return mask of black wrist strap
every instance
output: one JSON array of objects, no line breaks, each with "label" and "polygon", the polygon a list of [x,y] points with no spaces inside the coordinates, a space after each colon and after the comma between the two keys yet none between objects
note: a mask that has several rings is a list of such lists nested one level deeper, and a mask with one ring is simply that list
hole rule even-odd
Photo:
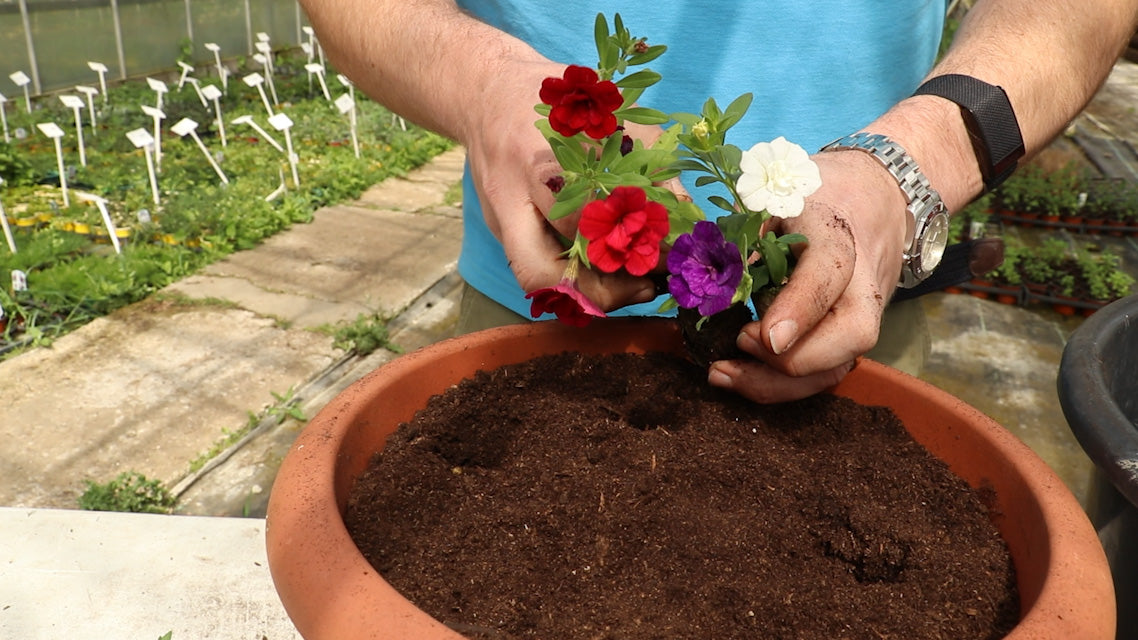
[{"label": "black wrist strap", "polygon": [[919,87],[913,95],[935,95],[959,104],[970,137],[987,191],[992,190],[1013,173],[1016,168],[1018,159],[1024,155],[1025,149],[1017,119],[1006,93],[1002,88],[965,75],[949,74],[932,78]]}]

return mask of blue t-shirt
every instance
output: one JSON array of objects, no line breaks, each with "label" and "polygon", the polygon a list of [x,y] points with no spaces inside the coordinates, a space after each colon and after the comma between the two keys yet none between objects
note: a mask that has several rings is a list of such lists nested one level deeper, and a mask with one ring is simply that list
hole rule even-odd
[{"label": "blue t-shirt", "polygon": [[[698,112],[706,99],[713,96],[722,108],[744,92],[755,96],[746,117],[728,133],[728,142],[744,148],[782,136],[812,151],[843,135],[859,130],[913,91],[934,62],[944,22],[946,0],[661,0],[579,0],[551,3],[528,0],[458,0],[461,7],[479,18],[530,43],[538,52],[555,61],[593,67],[597,60],[592,28],[598,11],[611,19],[618,12],[633,36],[669,46],[667,52],[647,66],[663,75],[663,81],[648,89],[638,102],[665,112]],[[509,267],[502,247],[487,227],[468,170],[464,179],[464,236],[458,271],[472,287],[527,318],[530,305]],[[611,315],[652,315],[659,306],[660,300],[618,310]],[[683,181],[697,204],[705,205],[707,190],[694,188],[694,177]],[[717,208],[706,205],[707,216],[717,217]]]}]

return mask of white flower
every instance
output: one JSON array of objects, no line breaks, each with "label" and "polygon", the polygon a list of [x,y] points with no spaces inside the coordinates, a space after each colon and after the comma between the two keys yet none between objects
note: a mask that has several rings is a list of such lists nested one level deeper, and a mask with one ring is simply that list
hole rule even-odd
[{"label": "white flower", "polygon": [[752,211],[766,210],[773,215],[782,218],[798,217],[804,207],[804,199],[822,186],[818,168],[803,148],[780,137],[770,142],[760,142],[742,154],[740,165],[742,174],[737,183],[736,188],[745,206]]}]

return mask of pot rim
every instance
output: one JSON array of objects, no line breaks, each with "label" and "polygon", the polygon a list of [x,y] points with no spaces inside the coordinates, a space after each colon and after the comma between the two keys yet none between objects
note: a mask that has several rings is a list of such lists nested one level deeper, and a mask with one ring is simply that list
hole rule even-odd
[{"label": "pot rim", "polygon": [[[266,527],[267,558],[277,591],[293,622],[307,639],[364,637],[456,640],[462,637],[409,602],[380,577],[354,545],[341,518],[351,486],[394,427],[407,420],[432,395],[448,388],[472,372],[456,362],[473,356],[477,368],[489,369],[564,349],[564,339],[571,335],[575,350],[598,353],[620,348],[634,352],[657,350],[678,352],[680,342],[678,325],[667,319],[625,318],[595,321],[585,328],[568,327],[554,321],[505,326],[446,340],[394,359],[356,382],[334,399],[308,423],[284,459],[270,495]],[[917,440],[972,486],[996,488],[994,520],[1013,555],[1021,597],[1021,621],[1006,638],[1113,638],[1116,631],[1113,586],[1104,551],[1082,507],[1056,474],[1024,443],[978,410],[928,383],[881,364],[864,359],[832,392],[864,403],[890,406]],[[375,398],[391,388],[397,394],[378,412]],[[507,352],[502,343],[524,338],[522,351]],[[417,383],[428,373],[442,378],[430,387]],[[969,454],[978,446],[990,452],[985,457]],[[404,375],[416,383],[394,383]],[[315,609],[303,601],[316,595]]]}]

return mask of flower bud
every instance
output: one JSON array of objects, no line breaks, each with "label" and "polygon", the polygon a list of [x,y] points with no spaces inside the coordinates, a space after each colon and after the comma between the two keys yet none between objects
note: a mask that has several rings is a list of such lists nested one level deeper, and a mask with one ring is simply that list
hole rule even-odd
[{"label": "flower bud", "polygon": [[709,141],[710,133],[710,126],[706,119],[702,119],[692,127],[691,133],[702,145],[706,145]]}]

